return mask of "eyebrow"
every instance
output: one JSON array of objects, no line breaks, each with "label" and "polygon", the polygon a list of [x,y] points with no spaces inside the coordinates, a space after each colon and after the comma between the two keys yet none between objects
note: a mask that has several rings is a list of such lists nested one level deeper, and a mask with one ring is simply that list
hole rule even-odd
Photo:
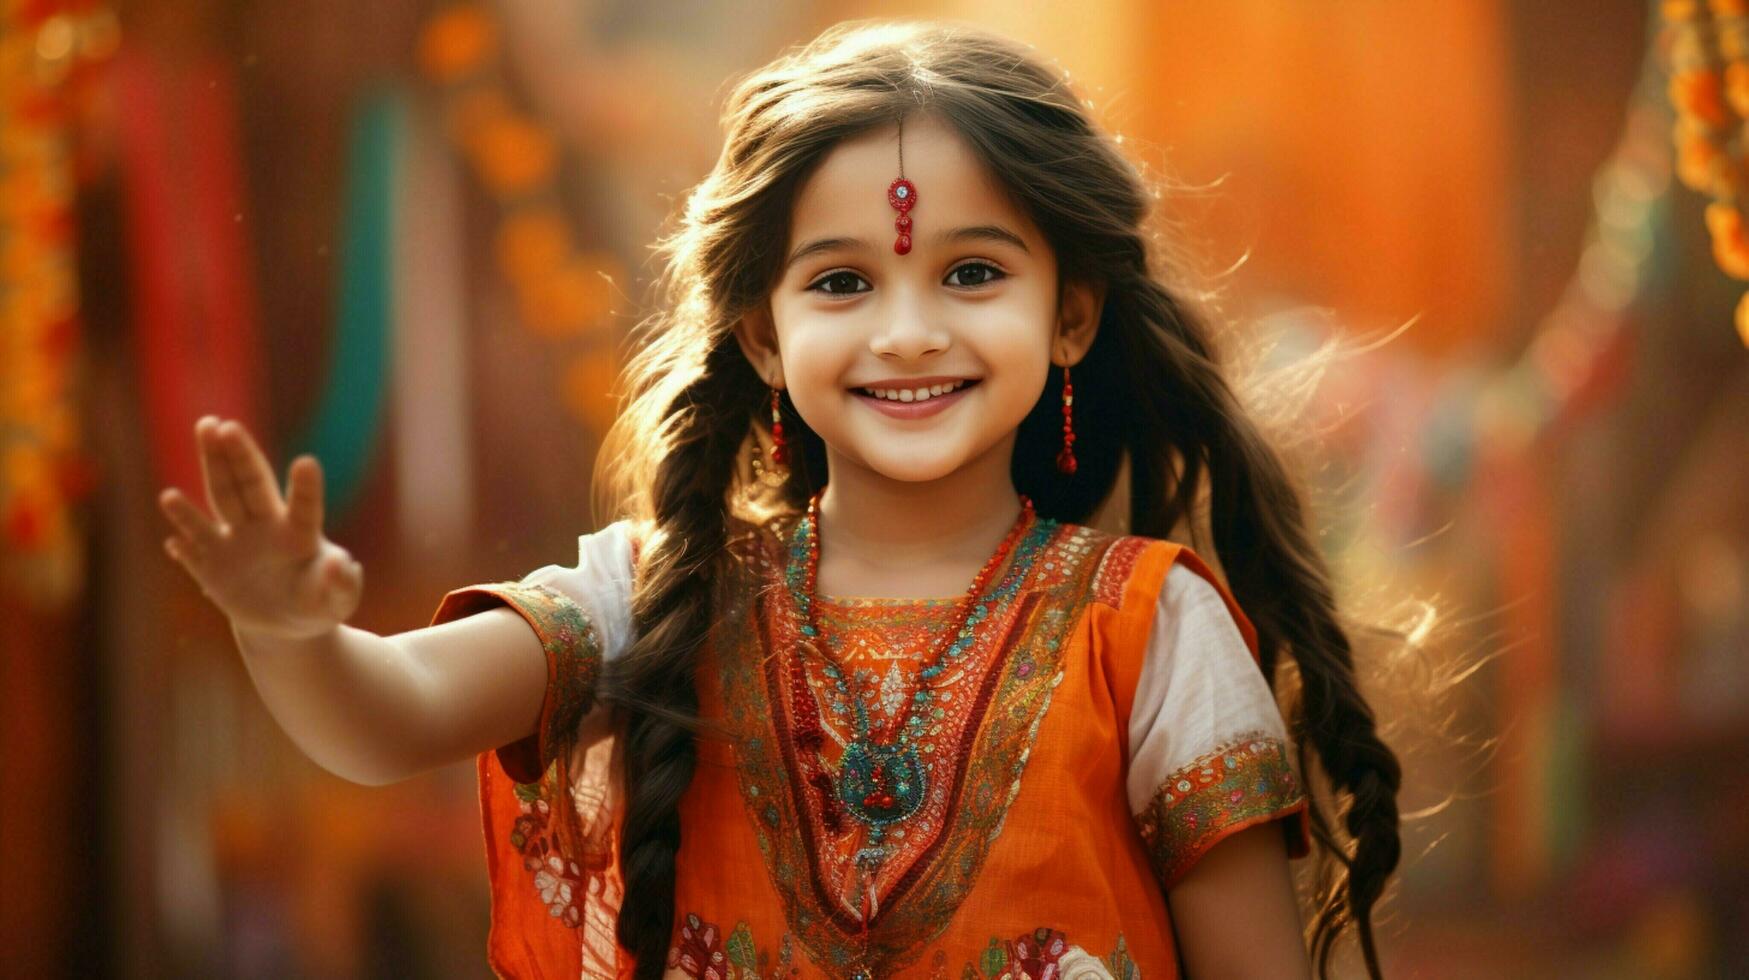
[{"label": "eyebrow", "polygon": [[[977,225],[950,229],[936,235],[937,244],[976,240],[1001,242],[1010,244],[1029,254],[1030,250],[1022,239],[1010,230],[997,225]],[[862,239],[847,237],[828,237],[809,242],[799,247],[785,260],[784,269],[788,268],[805,257],[821,252],[840,249],[869,249],[869,243]]]}]

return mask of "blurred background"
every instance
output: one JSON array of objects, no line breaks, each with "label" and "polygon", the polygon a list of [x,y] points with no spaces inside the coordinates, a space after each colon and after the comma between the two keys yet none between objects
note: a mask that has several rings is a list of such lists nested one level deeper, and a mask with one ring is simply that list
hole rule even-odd
[{"label": "blurred background", "polygon": [[1153,173],[1186,187],[1161,199],[1190,255],[1229,274],[1227,302],[1290,359],[1336,336],[1371,346],[1324,376],[1309,419],[1330,433],[1314,481],[1331,507],[1324,541],[1347,582],[1432,599],[1446,627],[1428,670],[1473,669],[1441,713],[1418,724],[1379,704],[1407,759],[1405,865],[1380,921],[1388,975],[1405,978],[1749,976],[1749,354],[1733,320],[1744,265],[1741,220],[1728,203],[1742,163],[1701,139],[1740,126],[1749,78],[1670,77],[1700,64],[1695,37],[1739,36],[1738,3],[1672,41],[1660,18],[1706,15],[1706,4],[1625,0],[987,2],[416,0],[0,0],[0,756],[0,972],[22,976],[486,976],[487,897],[472,766],[460,765],[382,789],[348,784],[305,759],[261,707],[219,616],[164,553],[156,492],[173,484],[200,496],[191,425],[207,411],[244,420],[282,469],[297,452],[316,452],[329,472],[330,533],[364,561],[369,582],[356,625],[386,633],[422,626],[446,589],[575,560],[575,537],[605,521],[588,507],[590,461],[614,407],[606,392],[653,272],[648,247],[668,214],[715,160],[726,81],[847,16],[930,16],[978,22],[1033,43],[1068,69],[1099,117]]}]

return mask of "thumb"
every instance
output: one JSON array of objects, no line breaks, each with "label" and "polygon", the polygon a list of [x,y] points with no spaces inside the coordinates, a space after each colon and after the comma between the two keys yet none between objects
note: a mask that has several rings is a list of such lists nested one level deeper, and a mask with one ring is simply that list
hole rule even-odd
[{"label": "thumb", "polygon": [[362,596],[363,578],[362,564],[343,553],[326,557],[322,572],[322,590],[329,613],[338,621],[344,621],[355,612]]}]

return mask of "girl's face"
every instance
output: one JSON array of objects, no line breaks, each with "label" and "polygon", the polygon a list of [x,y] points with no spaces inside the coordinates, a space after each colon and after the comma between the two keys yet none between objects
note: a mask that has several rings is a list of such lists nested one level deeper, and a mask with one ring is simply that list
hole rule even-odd
[{"label": "girl's face", "polygon": [[736,330],[744,349],[767,382],[787,389],[803,420],[826,441],[834,467],[851,464],[903,482],[937,480],[993,452],[1001,454],[1004,474],[1019,424],[1039,398],[1053,364],[1072,364],[1086,353],[1098,318],[1098,302],[1085,287],[1067,287],[1059,298],[1056,258],[1032,220],[1011,203],[959,134],[933,117],[912,116],[903,128],[904,174],[916,189],[910,252],[894,252],[896,211],[888,204],[887,189],[898,173],[898,127],[889,125],[834,147],[797,196],[780,278],[769,302],[769,323],[752,316]]}]

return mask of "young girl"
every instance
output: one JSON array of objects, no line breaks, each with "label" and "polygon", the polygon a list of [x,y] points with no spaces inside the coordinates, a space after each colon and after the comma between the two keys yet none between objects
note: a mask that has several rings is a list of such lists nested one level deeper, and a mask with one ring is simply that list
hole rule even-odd
[{"label": "young girl", "polygon": [[[666,240],[665,299],[628,371],[630,400],[601,453],[597,481],[622,519],[581,539],[578,563],[448,594],[430,627],[385,638],[342,624],[358,604],[363,570],[322,533],[321,472],[313,457],[294,461],[283,502],[270,466],[240,426],[208,418],[197,424],[211,515],[171,489],[162,498],[177,531],[165,546],[230,618],[250,673],[273,715],[314,760],[350,780],[382,784],[476,754],[493,901],[489,961],[504,976],[1292,977],[1310,974],[1288,858],[1321,852],[1311,958],[1327,973],[1332,942],[1352,923],[1371,975],[1378,976],[1370,913],[1398,859],[1397,758],[1378,738],[1297,489],[1222,377],[1206,325],[1154,275],[1143,222],[1151,192],[1058,76],[1017,44],[960,26],[844,24],[745,80],[730,99],[723,153]],[[1206,519],[1225,578],[1167,535]],[[1313,760],[1339,798],[1340,832],[1301,782]],[[1085,525],[1107,500],[1127,501],[1127,536]],[[1285,720],[1272,689],[1286,656],[1298,686]]]}]

